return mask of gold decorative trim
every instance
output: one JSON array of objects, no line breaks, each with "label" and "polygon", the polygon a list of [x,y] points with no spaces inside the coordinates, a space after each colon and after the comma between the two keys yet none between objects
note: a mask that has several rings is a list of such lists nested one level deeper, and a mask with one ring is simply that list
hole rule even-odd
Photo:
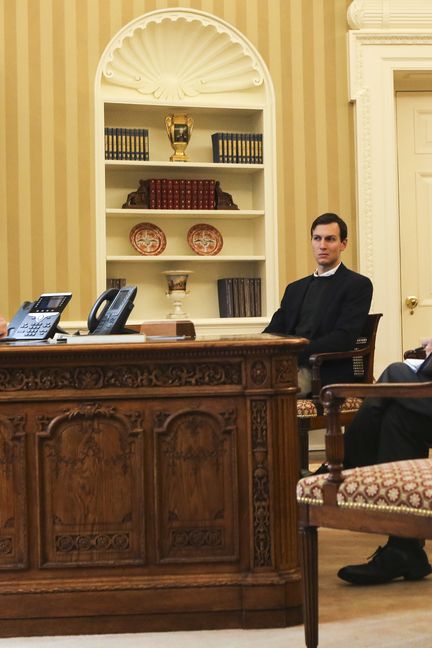
[{"label": "gold decorative trim", "polygon": [[[389,506],[355,502],[338,502],[336,507],[340,508],[363,509],[374,510],[384,512],[409,514],[426,517],[432,517],[432,510],[424,509],[416,509],[406,506]],[[316,499],[308,497],[297,498],[297,502],[301,504],[323,505],[324,503],[322,499]]]},{"label": "gold decorative trim", "polygon": [[322,499],[306,497],[300,497],[296,499],[299,504],[323,505],[324,503]]}]

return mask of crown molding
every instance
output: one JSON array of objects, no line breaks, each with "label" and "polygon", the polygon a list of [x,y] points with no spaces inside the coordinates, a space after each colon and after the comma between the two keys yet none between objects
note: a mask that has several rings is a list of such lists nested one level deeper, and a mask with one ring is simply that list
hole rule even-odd
[{"label": "crown molding", "polygon": [[366,29],[378,29],[394,31],[399,30],[421,29],[423,30],[432,29],[432,0],[353,0],[347,10],[347,20],[350,27],[355,30]]}]

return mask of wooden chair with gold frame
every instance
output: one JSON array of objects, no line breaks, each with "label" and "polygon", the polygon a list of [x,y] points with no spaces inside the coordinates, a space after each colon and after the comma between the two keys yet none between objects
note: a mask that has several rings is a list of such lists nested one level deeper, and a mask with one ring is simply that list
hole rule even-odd
[{"label": "wooden chair with gold frame", "polygon": [[[312,371],[312,395],[307,398],[298,398],[297,403],[297,417],[300,440],[300,466],[303,471],[308,470],[309,460],[309,431],[324,428],[326,424],[325,412],[320,400],[320,392],[322,388],[320,370],[324,363],[335,362],[351,359],[353,364],[353,373],[359,383],[372,383],[374,379],[373,375],[375,343],[379,323],[382,313],[368,315],[363,329],[353,350],[342,352],[320,353],[310,356],[310,363]],[[353,419],[361,404],[361,399],[354,397],[348,397],[343,403],[341,409],[341,425],[346,425]]]}]

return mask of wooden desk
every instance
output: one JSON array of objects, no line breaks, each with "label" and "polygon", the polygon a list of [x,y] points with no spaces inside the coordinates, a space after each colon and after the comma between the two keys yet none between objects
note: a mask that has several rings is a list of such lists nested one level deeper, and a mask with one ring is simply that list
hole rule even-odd
[{"label": "wooden desk", "polygon": [[264,336],[142,344],[0,347],[0,636],[124,632],[187,629],[284,626],[302,622],[295,496],[295,485],[300,471],[295,400],[297,372],[296,355],[305,340]]}]

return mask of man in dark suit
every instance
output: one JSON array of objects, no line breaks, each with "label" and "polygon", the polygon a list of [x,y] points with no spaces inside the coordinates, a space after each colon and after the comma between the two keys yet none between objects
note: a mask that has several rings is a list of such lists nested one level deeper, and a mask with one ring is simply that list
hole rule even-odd
[{"label": "man in dark suit", "polygon": [[[311,377],[309,363],[310,355],[320,352],[343,351],[352,349],[357,338],[362,329],[370,307],[373,289],[371,281],[366,277],[350,270],[341,263],[341,255],[347,245],[347,226],[340,217],[332,213],[325,213],[315,219],[311,227],[311,237],[312,251],[318,266],[313,274],[293,282],[287,286],[279,308],[274,314],[264,332],[299,336],[307,338],[309,342],[299,357],[299,384],[301,395],[307,394],[310,390]],[[323,385],[333,382],[350,382],[354,380],[351,361],[343,361],[339,363],[330,363],[322,368]]]},{"label": "man in dark suit", "polygon": [[[432,398],[367,398],[344,433],[344,467],[349,468],[409,459],[428,458],[432,437]],[[359,585],[370,585],[386,583],[399,578],[410,580],[419,580],[429,575],[432,571],[427,555],[423,548],[424,542],[415,538],[390,536],[386,544],[376,550],[368,562],[346,566],[339,570],[338,575],[342,580]],[[419,383],[431,380],[430,375],[423,373],[422,360],[391,363],[379,377],[378,382],[387,383]],[[432,338],[421,342],[428,357],[432,351]]]}]

